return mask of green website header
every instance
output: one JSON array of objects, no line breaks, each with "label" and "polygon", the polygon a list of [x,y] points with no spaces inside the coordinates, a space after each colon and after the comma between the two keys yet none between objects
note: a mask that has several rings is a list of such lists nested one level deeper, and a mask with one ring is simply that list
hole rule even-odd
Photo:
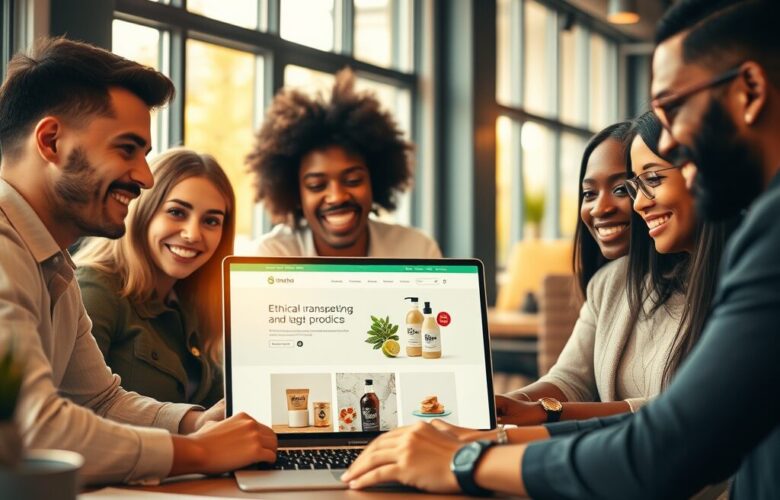
[{"label": "green website header", "polygon": [[359,272],[374,273],[378,272],[387,273],[443,273],[472,274],[478,273],[477,266],[462,265],[458,266],[448,265],[386,265],[372,264],[360,265],[352,264],[348,265],[332,264],[294,264],[230,263],[230,271],[267,272]]}]

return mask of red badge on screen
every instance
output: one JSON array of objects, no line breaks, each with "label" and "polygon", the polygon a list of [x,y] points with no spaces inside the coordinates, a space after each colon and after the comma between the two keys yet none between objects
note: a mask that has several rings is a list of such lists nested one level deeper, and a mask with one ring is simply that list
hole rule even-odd
[{"label": "red badge on screen", "polygon": [[437,316],[437,323],[441,326],[445,327],[449,325],[451,321],[451,319],[450,315],[446,312],[439,312]]}]

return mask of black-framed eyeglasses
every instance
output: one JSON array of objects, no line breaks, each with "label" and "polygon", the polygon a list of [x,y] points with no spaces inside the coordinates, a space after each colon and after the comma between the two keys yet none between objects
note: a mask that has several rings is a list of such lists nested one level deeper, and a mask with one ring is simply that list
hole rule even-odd
[{"label": "black-framed eyeglasses", "polygon": [[655,197],[654,189],[660,185],[663,178],[664,177],[656,175],[660,172],[679,168],[673,166],[656,170],[645,172],[632,178],[624,180],[624,184],[628,193],[632,200],[636,200],[639,192],[640,192],[648,199],[653,200]]},{"label": "black-framed eyeglasses", "polygon": [[742,69],[741,65],[730,69],[723,73],[709,80],[699,84],[694,85],[686,89],[676,93],[664,95],[651,100],[651,107],[663,126],[667,129],[671,129],[671,125],[675,116],[687,99],[699,92],[725,83],[735,78],[741,73]]}]

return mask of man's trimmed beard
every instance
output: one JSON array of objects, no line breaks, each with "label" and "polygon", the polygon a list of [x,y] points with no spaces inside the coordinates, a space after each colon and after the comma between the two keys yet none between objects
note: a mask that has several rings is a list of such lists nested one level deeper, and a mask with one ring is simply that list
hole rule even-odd
[{"label": "man's trimmed beard", "polygon": [[[122,237],[126,230],[124,223],[114,224],[109,221],[105,209],[105,201],[97,171],[87,158],[83,148],[76,148],[69,154],[61,176],[54,187],[54,192],[57,197],[57,219],[67,224],[74,224],[80,231],[82,236],[98,236],[114,239]],[[99,206],[100,210],[97,215],[88,213],[89,206]]]},{"label": "man's trimmed beard", "polygon": [[695,135],[693,147],[688,149],[688,155],[698,169],[693,188],[697,213],[708,220],[719,221],[735,215],[748,207],[763,191],[762,161],[759,154],[755,151],[739,137],[736,127],[719,102],[713,99],[703,117],[700,131]]}]

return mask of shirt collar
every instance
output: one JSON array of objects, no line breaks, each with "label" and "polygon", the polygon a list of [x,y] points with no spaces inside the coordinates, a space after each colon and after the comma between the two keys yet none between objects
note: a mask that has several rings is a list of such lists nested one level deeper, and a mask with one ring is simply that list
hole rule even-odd
[{"label": "shirt collar", "polygon": [[58,254],[63,254],[66,261],[71,267],[75,269],[72,261],[66,252],[59,247],[51,234],[28,202],[5,179],[0,179],[0,209],[4,212],[10,223],[22,239],[37,262],[41,263]]}]

